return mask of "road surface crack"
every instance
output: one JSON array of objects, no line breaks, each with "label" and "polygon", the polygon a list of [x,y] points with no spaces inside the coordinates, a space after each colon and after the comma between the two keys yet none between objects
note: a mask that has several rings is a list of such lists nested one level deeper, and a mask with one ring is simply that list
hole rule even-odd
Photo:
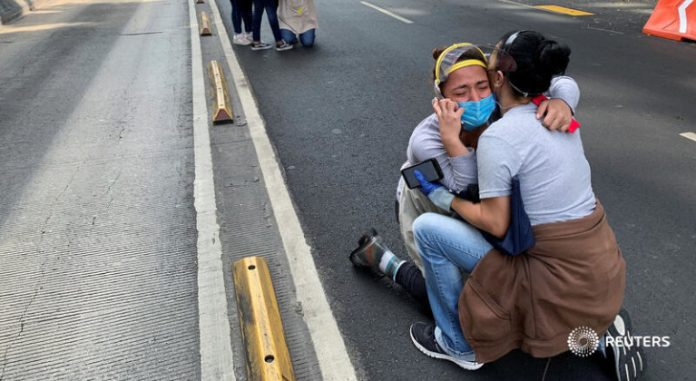
[{"label": "road surface crack", "polygon": [[[12,341],[5,350],[2,361],[2,368],[0,371],[0,381],[4,380],[4,377],[7,365],[7,359],[10,352],[15,343],[19,340],[24,330],[25,323],[24,322],[29,309],[35,300],[42,286],[45,276],[45,266],[48,260],[44,259],[40,267],[41,275],[34,288],[34,293],[19,318],[20,329]],[[54,199],[49,209],[48,215],[45,220],[40,230],[41,232],[39,239],[35,246],[37,256],[43,254],[41,248],[46,230],[53,215],[53,210],[56,204],[68,190],[80,169],[80,166],[78,165],[64,188]]]}]

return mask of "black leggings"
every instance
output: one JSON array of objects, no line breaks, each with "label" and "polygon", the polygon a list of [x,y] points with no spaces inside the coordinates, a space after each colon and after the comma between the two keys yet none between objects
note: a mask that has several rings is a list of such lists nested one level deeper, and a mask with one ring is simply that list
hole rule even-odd
[{"label": "black leggings", "polygon": [[271,29],[275,39],[275,41],[281,41],[281,37],[279,27],[276,10],[278,6],[276,0],[253,0],[253,41],[260,41],[261,39],[260,35],[262,19],[264,10],[266,12]]},{"label": "black leggings", "polygon": [[400,266],[395,278],[395,282],[402,286],[412,297],[418,301],[425,312],[432,313],[430,307],[425,280],[419,268],[409,260]]},{"label": "black leggings", "polygon": [[242,20],[244,24],[244,31],[248,33],[252,32],[252,0],[231,0],[232,6],[232,20],[234,31],[234,33],[238,34],[242,33]]}]

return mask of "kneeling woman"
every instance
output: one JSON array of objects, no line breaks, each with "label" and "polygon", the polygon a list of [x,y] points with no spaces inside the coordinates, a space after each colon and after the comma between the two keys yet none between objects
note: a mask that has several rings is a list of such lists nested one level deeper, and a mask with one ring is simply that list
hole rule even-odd
[{"label": "kneeling woman", "polygon": [[[554,75],[564,72],[569,60],[570,50],[536,32],[524,31],[507,34],[498,44],[489,61],[489,79],[504,115],[480,136],[477,150],[480,203],[476,204],[456,197],[437,185],[423,182],[423,190],[436,205],[456,212],[464,221],[429,212],[416,219],[413,227],[416,243],[423,259],[428,296],[436,324],[414,323],[411,328],[411,336],[418,349],[432,357],[450,360],[464,368],[473,370],[518,348],[536,357],[551,357],[568,350],[568,337],[573,329],[584,326],[594,329],[600,335],[607,331],[615,320],[623,301],[625,278],[625,263],[600,203],[595,198],[591,184],[590,167],[585,157],[579,132],[572,134],[554,133],[543,127],[535,116],[536,108],[531,99],[547,90]],[[511,195],[516,182],[537,243],[519,256],[505,255],[494,248],[479,230],[490,233],[490,237],[504,237],[511,225]],[[630,370],[636,378],[642,369],[642,355],[633,350],[616,359],[617,366],[633,359],[637,367]],[[445,107],[438,115],[439,123],[458,123],[452,107]],[[464,286],[461,271],[471,273]]]}]

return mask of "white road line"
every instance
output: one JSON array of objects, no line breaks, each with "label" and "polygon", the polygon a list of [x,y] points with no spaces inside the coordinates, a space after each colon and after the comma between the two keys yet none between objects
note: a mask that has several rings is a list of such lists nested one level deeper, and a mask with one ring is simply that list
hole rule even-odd
[{"label": "white road line", "polygon": [[198,270],[198,306],[199,316],[201,381],[224,380],[235,381],[233,354],[231,344],[227,301],[223,275],[222,252],[219,236],[212,161],[208,123],[208,114],[205,90],[205,83],[195,2],[191,0],[189,4],[191,39],[193,118],[195,174],[194,187],[194,199],[198,236],[197,240]]},{"label": "white road line", "polygon": [[681,133],[680,136],[691,140],[696,141],[696,133],[692,132],[683,132],[685,133]]},{"label": "white road line", "polygon": [[528,8],[532,9],[537,10],[535,7],[527,4],[520,3],[515,1],[505,0],[499,0],[499,2],[514,5],[521,7]]},{"label": "white road line", "polygon": [[245,113],[250,133],[257,155],[276,221],[287,257],[298,300],[303,308],[304,316],[319,363],[323,381],[347,381],[358,380],[349,357],[344,342],[330,308],[316,269],[309,245],[305,241],[304,234],[279,167],[279,163],[266,131],[265,124],[261,116],[247,80],[235,55],[215,0],[210,0],[214,20],[230,70]]},{"label": "white road line", "polygon": [[392,17],[407,24],[411,24],[414,22],[410,20],[405,18],[385,9],[370,3],[363,1],[361,1],[362,4],[366,6],[370,7],[384,14]]}]

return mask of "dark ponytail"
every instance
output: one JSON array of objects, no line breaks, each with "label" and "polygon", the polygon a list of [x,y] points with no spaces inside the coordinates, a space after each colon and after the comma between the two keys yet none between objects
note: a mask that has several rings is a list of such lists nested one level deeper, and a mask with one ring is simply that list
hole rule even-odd
[{"label": "dark ponytail", "polygon": [[[498,54],[502,56],[508,55],[514,62],[514,68],[505,73],[516,93],[523,96],[536,96],[548,90],[552,77],[564,73],[569,63],[570,48],[566,45],[553,40],[549,40],[539,33],[533,31],[510,32],[501,39],[501,47]],[[506,71],[505,67],[500,69]]]},{"label": "dark ponytail", "polygon": [[540,45],[538,52],[539,56],[538,55],[539,68],[545,70],[552,75],[559,75],[564,73],[569,63],[570,50],[568,46],[564,44],[561,44],[553,40],[543,40]]}]

